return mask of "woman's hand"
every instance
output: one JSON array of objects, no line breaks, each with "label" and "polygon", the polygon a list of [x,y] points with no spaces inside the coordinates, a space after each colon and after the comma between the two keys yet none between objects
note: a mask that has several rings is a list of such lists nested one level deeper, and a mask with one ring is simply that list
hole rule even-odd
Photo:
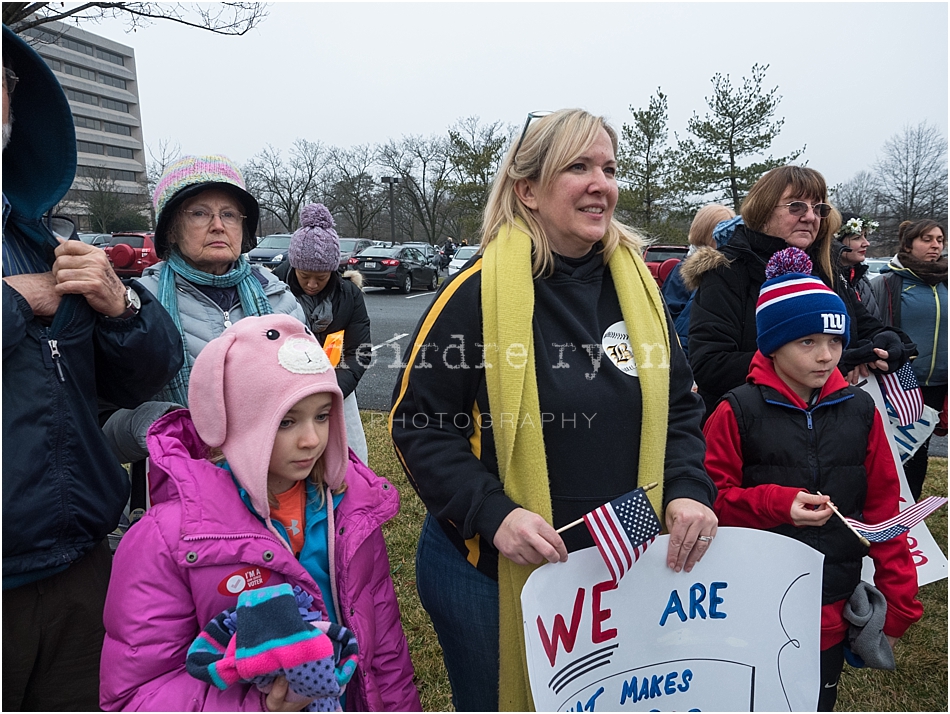
[{"label": "woman's hand", "polygon": [[830,505],[830,497],[826,495],[817,495],[799,491],[794,500],[790,512],[790,517],[793,524],[798,527],[807,526],[823,526],[834,513]]},{"label": "woman's hand", "polygon": [[711,544],[717,530],[718,520],[714,512],[702,503],[688,498],[678,498],[670,501],[666,508],[666,523],[670,536],[667,560],[668,566],[676,572],[683,570],[690,572],[695,564],[701,559]]},{"label": "woman's hand", "polygon": [[889,356],[888,352],[879,348],[874,348],[874,354],[880,358],[876,361],[858,365],[845,375],[845,379],[852,385],[857,385],[864,379],[868,378],[871,374],[870,370],[875,369],[882,371],[886,371],[888,367],[887,360]]},{"label": "woman's hand", "polygon": [[493,544],[502,555],[518,565],[538,564],[545,560],[552,563],[566,561],[569,557],[561,536],[540,515],[523,508],[515,508],[502,522],[493,539]]},{"label": "woman's hand", "polygon": [[313,699],[303,698],[298,698],[291,693],[293,701],[288,700],[289,684],[286,678],[281,675],[274,680],[272,687],[265,700],[265,704],[267,711],[274,712],[295,712],[300,711],[310,703]]}]

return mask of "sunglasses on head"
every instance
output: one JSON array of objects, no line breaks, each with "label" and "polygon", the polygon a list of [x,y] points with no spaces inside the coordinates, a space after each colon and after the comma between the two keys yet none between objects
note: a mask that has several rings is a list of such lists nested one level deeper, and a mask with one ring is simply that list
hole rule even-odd
[{"label": "sunglasses on head", "polygon": [[552,111],[538,111],[534,112],[529,112],[518,142],[515,149],[513,156],[516,157],[520,149],[532,120],[537,119],[552,114]]},{"label": "sunglasses on head", "polygon": [[805,215],[810,207],[816,216],[823,218],[827,217],[830,213],[832,208],[830,204],[824,203],[819,203],[811,205],[804,201],[793,201],[787,204],[780,204],[776,207],[786,207],[792,216],[800,217]]}]

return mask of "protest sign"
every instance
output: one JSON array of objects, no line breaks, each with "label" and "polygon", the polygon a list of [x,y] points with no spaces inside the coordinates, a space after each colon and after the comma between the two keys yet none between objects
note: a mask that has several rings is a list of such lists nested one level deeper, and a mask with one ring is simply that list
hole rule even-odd
[{"label": "protest sign", "polygon": [[535,708],[539,711],[714,711],[815,711],[819,687],[820,612],[823,555],[794,540],[765,531],[739,528],[719,528],[714,544],[690,573],[676,573],[665,565],[669,535],[659,536],[619,583],[614,582],[596,547],[572,553],[566,563],[546,564],[531,574],[522,593],[527,660]]},{"label": "protest sign", "polygon": [[[888,416],[888,410],[877,379],[867,379],[859,385],[874,399],[876,407],[881,415],[900,480],[900,510],[915,504],[905,477],[901,460],[903,450],[912,454],[923,440],[930,435],[936,422],[933,417],[934,411],[928,407],[924,407],[924,417],[913,426],[896,430]],[[920,586],[946,578],[948,561],[927,527],[924,521],[912,528],[907,535],[908,543],[914,563],[917,568],[918,585]],[[862,579],[873,584],[874,565],[870,557],[865,557],[862,571]]]}]

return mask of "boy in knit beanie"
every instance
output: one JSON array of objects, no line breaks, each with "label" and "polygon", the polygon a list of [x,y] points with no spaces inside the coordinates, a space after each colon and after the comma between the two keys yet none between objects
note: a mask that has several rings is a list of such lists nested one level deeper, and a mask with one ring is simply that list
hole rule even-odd
[{"label": "boy in knit beanie", "polygon": [[719,489],[715,507],[720,525],[762,528],[800,541],[824,553],[821,623],[819,711],[833,711],[849,623],[843,617],[844,607],[861,580],[862,558],[869,553],[875,564],[875,584],[888,603],[883,630],[891,646],[924,611],[917,598],[917,578],[904,536],[866,547],[835,513],[873,523],[898,515],[899,481],[881,418],[869,394],[849,385],[837,368],[849,334],[849,317],[843,301],[815,275],[808,255],[794,247],[776,253],[769,262],[756,310],[758,351],[753,358],[746,384],[727,392],[703,428],[707,442],[706,469]]}]

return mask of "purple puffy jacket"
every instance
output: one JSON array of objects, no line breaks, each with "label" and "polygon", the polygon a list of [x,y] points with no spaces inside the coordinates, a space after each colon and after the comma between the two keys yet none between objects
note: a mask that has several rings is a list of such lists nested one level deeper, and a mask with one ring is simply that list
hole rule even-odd
[{"label": "purple puffy jacket", "polygon": [[[125,535],[115,556],[104,616],[106,633],[101,662],[100,704],[104,710],[198,711],[265,711],[264,696],[253,685],[236,685],[223,692],[190,676],[185,669],[186,652],[199,631],[218,613],[235,605],[242,589],[285,583],[300,586],[315,597],[315,604],[325,611],[318,586],[285,546],[247,509],[230,475],[201,457],[207,451],[185,410],[162,416],[151,428],[148,443],[153,462],[150,474],[152,509]],[[342,622],[356,634],[360,649],[360,664],[346,691],[347,711],[421,711],[380,525],[398,513],[399,497],[394,487],[351,455],[346,477],[347,493],[335,512],[335,567]]]}]

